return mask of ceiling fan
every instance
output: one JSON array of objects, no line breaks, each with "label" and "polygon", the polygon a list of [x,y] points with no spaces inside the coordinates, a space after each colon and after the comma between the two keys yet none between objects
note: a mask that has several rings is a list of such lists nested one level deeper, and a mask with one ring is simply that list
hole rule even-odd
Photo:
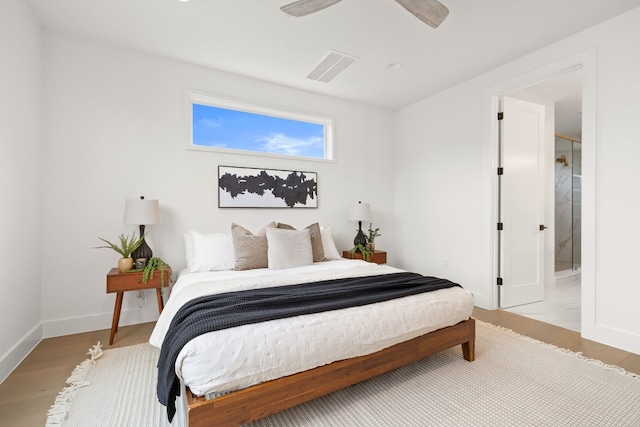
[{"label": "ceiling fan", "polygon": [[[394,0],[419,19],[430,26],[436,28],[442,23],[449,13],[449,9],[437,0]],[[299,0],[281,7],[282,11],[294,17],[301,17],[321,10],[339,2],[340,0]]]}]

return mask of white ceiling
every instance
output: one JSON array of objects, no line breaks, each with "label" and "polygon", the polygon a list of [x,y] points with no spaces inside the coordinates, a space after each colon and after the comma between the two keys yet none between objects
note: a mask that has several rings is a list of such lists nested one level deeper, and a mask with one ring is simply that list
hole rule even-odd
[{"label": "white ceiling", "polygon": [[[640,0],[480,0],[441,0],[450,10],[449,16],[438,29],[433,29],[415,18],[393,0],[345,0],[320,12],[301,18],[290,17],[278,9],[291,0],[192,0],[186,3],[175,0],[27,0],[45,27],[105,41],[183,61],[320,93],[392,109],[398,109],[626,11],[640,6]],[[305,78],[331,48],[355,56],[360,59],[330,83],[324,83]],[[389,71],[387,65],[400,61],[403,67]]]}]

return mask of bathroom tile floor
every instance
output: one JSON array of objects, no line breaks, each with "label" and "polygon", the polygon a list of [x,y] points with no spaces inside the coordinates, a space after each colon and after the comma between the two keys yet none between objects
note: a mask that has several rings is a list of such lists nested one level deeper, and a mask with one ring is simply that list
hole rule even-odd
[{"label": "bathroom tile floor", "polygon": [[580,331],[581,317],[581,277],[580,274],[565,278],[557,279],[555,286],[550,286],[545,289],[545,297],[543,301],[538,302],[505,309],[506,311],[575,331]]}]

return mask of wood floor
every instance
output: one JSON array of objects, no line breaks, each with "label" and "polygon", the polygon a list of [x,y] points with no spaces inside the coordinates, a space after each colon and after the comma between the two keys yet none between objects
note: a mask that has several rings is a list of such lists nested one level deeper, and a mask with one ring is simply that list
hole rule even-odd
[{"label": "wood floor", "polygon": [[[59,391],[65,386],[64,382],[76,365],[87,358],[86,351],[100,340],[105,349],[131,345],[147,341],[155,323],[146,323],[137,325],[120,327],[113,346],[108,346],[109,330],[103,330],[48,339],[43,340],[0,386],[0,427],[41,427],[45,424],[47,412]],[[490,311],[476,308],[473,315],[476,319],[511,329],[517,332],[557,346],[580,352],[586,357],[597,359],[609,364],[620,366],[629,371],[640,374],[640,356],[580,338],[578,333],[500,310]]]},{"label": "wood floor", "polygon": [[579,332],[574,331],[545,323],[502,310],[486,310],[476,307],[473,314],[476,319],[510,329],[516,332],[556,346],[578,352],[587,358],[596,359],[608,364],[622,367],[626,370],[640,375],[640,355],[621,350],[581,338]]},{"label": "wood floor", "polygon": [[45,339],[40,342],[36,347],[0,386],[0,427],[41,427],[45,425],[47,412],[75,366],[87,358],[87,350],[100,341],[105,349],[132,345],[148,341],[155,322],[136,325],[119,327],[112,347],[108,345],[110,329]]}]

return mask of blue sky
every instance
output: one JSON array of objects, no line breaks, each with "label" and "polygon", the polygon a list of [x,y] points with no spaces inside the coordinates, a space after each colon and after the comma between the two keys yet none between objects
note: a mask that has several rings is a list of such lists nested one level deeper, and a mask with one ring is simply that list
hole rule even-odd
[{"label": "blue sky", "polygon": [[226,109],[193,103],[192,117],[193,123],[193,145],[216,147],[319,158],[324,158],[324,125]]}]

